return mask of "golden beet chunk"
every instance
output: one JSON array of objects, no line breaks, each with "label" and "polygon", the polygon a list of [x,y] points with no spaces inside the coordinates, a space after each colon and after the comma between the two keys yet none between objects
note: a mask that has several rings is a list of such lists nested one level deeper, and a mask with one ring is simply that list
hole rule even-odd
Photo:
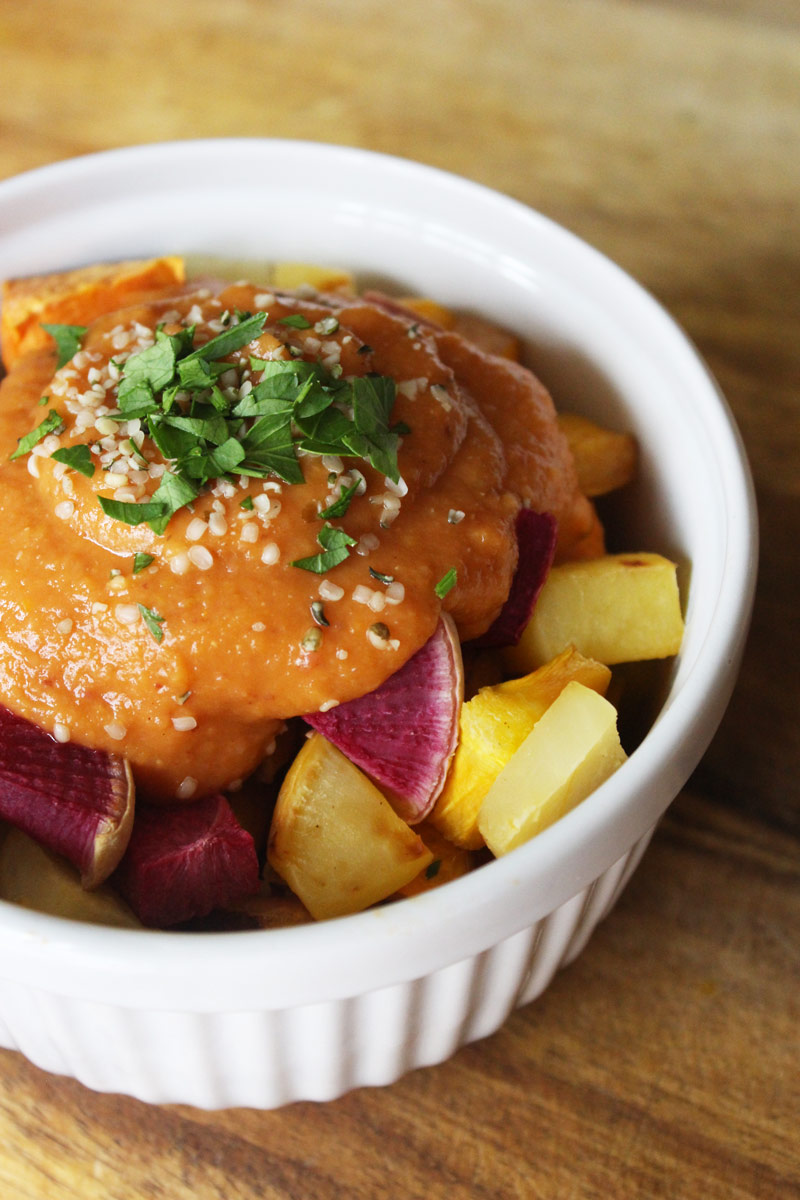
[{"label": "golden beet chunk", "polygon": [[317,920],[359,912],[399,891],[432,862],[433,856],[416,833],[396,813],[376,786],[350,760],[317,732],[306,741],[285,778],[274,812],[268,848],[268,862]]},{"label": "golden beet chunk", "polygon": [[576,680],[602,694],[607,690],[611,673],[607,667],[585,657],[570,647],[550,662],[526,676],[483,688],[461,707],[459,742],[445,786],[429,819],[430,823],[455,844],[470,849],[476,849],[483,845],[483,837],[478,828],[478,817],[482,802],[499,774],[545,712],[569,682]]},{"label": "golden beet chunk", "polygon": [[676,564],[658,554],[641,552],[606,555],[591,560],[563,563],[553,567],[538,598],[532,617],[517,646],[503,652],[509,670],[530,671],[559,653],[566,645],[574,645],[581,653],[608,665],[668,657],[679,651],[684,627],[681,611]]},{"label": "golden beet chunk", "polygon": [[504,854],[532,838],[573,809],[603,783],[626,759],[617,731],[617,715],[613,706],[595,691],[576,681],[571,681],[552,704],[498,776],[485,798],[479,814],[478,826],[494,856]]}]

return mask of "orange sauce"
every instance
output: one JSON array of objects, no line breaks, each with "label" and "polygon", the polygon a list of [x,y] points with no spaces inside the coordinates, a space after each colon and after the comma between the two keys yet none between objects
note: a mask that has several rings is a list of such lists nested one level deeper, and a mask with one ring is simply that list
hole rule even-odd
[{"label": "orange sauce", "polygon": [[[269,751],[283,719],[365,694],[398,668],[432,635],[442,606],[453,615],[463,640],[489,627],[506,599],[516,562],[515,516],[522,503],[557,515],[561,554],[600,553],[603,539],[593,509],[579,491],[574,466],[546,390],[522,366],[477,351],[456,334],[422,326],[361,300],[266,296],[256,287],[238,286],[177,292],[94,321],[75,359],[56,372],[54,352],[38,350],[22,357],[0,386],[0,701],[55,735],[129,757],[139,789],[153,800],[191,799],[228,785],[252,772]],[[164,461],[139,428],[114,420],[116,363],[152,341],[154,328],[197,324],[198,340],[212,335],[226,309],[269,312],[265,330],[255,342],[230,356],[230,387],[246,387],[250,357],[300,356],[335,364],[346,376],[375,372],[394,377],[399,389],[391,420],[408,426],[398,455],[402,484],[394,489],[366,462],[302,456],[303,484],[236,478],[217,484],[172,517],[163,535],[104,516],[97,495],[147,501]],[[319,510],[330,503],[355,464],[367,486],[335,524],[357,541],[347,560],[321,576],[291,565],[292,561],[318,552]],[[18,439],[41,422],[43,395],[63,419],[65,429],[42,442],[31,455],[10,461]],[[91,445],[97,469],[91,479],[52,460],[52,449],[83,443]],[[453,567],[457,585],[440,601],[434,586]],[[290,312],[304,315],[312,328],[301,330],[277,323]],[[159,617],[160,643],[142,619],[140,605]],[[323,335],[312,326],[334,311],[339,329]],[[310,606],[321,601],[328,626],[316,626]],[[153,562],[134,574],[135,554],[151,554]],[[394,579],[393,589],[370,574],[369,568]],[[369,633],[376,622],[386,626],[388,639]],[[136,457],[137,441],[152,466]]]}]

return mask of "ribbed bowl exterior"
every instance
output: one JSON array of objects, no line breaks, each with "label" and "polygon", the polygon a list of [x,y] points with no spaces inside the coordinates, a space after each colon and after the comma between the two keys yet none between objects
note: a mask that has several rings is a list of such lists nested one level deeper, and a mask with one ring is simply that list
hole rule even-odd
[{"label": "ribbed bowl exterior", "polygon": [[151,1103],[182,1103],[209,1109],[244,1106],[272,1109],[300,1100],[329,1100],[357,1087],[390,1084],[410,1070],[442,1062],[463,1045],[495,1033],[513,1009],[532,1001],[546,989],[556,971],[580,954],[597,923],[609,912],[639,861],[652,834],[652,829],[594,882],[534,924],[483,951],[424,976],[356,996],[292,1008],[202,1013],[149,1010],[107,1005],[5,981],[0,994],[0,1042],[49,1072],[72,1076],[94,1090],[127,1094]]}]

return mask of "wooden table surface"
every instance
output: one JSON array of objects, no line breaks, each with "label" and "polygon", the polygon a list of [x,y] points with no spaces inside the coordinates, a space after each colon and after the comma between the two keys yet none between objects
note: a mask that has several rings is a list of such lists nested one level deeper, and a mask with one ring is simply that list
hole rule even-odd
[{"label": "wooden table surface", "polygon": [[749,449],[760,501],[763,550],[754,624],[738,691],[707,757],[664,820],[627,892],[580,959],[495,1036],[387,1089],[359,1091],[327,1105],[304,1103],[271,1114],[248,1110],[207,1113],[91,1093],[75,1082],[47,1076],[14,1053],[0,1052],[0,1195],[6,1200],[364,1198],[672,1198],[736,1200],[800,1196],[798,785],[800,500],[800,7],[796,0],[337,0],[103,0],[0,0],[0,177],[73,155],[117,145],[204,135],[272,135],[354,144],[423,160],[500,188],[554,217],[616,259],[652,290],[697,341],[727,393]]}]

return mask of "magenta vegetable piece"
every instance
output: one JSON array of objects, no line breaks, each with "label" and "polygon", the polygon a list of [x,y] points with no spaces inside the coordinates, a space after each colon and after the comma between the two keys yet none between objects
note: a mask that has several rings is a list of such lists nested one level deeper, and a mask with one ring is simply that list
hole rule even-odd
[{"label": "magenta vegetable piece", "polygon": [[0,706],[0,816],[44,846],[68,859],[80,872],[84,888],[96,888],[115,869],[128,844],[134,817],[134,787],[129,765],[123,757],[65,742],[59,742],[38,726]]},{"label": "magenta vegetable piece", "polygon": [[258,891],[260,885],[258,860],[252,836],[238,823],[224,795],[217,794],[190,804],[167,806],[139,805],[128,849],[112,881],[145,926],[163,928],[211,913],[214,909],[237,903]]},{"label": "magenta vegetable piece", "polygon": [[518,563],[507,600],[498,616],[486,632],[469,644],[479,648],[498,648],[517,644],[530,618],[536,601],[552,564],[557,538],[557,521],[551,513],[539,513],[523,507],[517,515],[515,527],[518,545]]},{"label": "magenta vegetable piece", "polygon": [[306,715],[304,719],[369,775],[388,796],[399,815],[413,825],[429,814],[444,784],[450,761],[457,744],[460,708],[463,696],[463,670],[459,639],[452,619],[444,613],[432,637],[408,662],[371,693],[322,712]]}]

